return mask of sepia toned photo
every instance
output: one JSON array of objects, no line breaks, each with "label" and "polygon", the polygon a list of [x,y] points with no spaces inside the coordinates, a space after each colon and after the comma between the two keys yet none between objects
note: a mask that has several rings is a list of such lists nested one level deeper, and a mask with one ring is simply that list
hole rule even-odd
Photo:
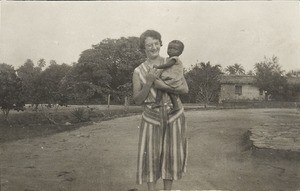
[{"label": "sepia toned photo", "polygon": [[1,1],[0,110],[0,191],[164,191],[190,191],[217,190],[240,191],[300,191],[300,1],[54,1]]}]

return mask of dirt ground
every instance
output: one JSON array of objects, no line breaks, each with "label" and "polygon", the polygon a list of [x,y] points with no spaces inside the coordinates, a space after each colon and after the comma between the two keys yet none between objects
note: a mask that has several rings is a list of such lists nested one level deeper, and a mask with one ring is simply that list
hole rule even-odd
[{"label": "dirt ground", "polygon": [[[136,185],[135,180],[138,136],[140,115],[125,117],[93,124],[71,131],[62,132],[45,137],[28,138],[9,142],[1,143],[0,152],[0,165],[1,191],[61,191],[70,190],[79,191],[83,190],[96,191],[125,191],[132,188],[136,188],[140,190],[146,190],[146,185]],[[231,110],[219,110],[187,111],[189,154],[187,172],[182,180],[174,182],[173,188],[177,190],[240,190],[247,191],[300,190],[300,160],[299,153],[280,152],[273,150],[252,148],[245,135],[248,129],[255,125],[259,125],[273,121],[272,113],[293,112],[293,109],[233,109]],[[158,181],[157,189],[162,189],[162,181]]]}]

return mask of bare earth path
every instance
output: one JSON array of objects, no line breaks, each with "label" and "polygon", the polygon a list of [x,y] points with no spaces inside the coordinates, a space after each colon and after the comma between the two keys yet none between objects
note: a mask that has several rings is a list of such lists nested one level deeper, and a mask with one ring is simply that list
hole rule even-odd
[{"label": "bare earth path", "polygon": [[[91,191],[95,190],[112,191],[125,191],[131,188],[137,188],[144,191],[147,185],[135,185],[135,179],[138,133],[138,127],[140,116],[132,116],[99,123],[68,132],[61,133],[47,137],[20,140],[2,144],[0,148],[1,191],[54,191],[77,190]],[[174,189],[181,190],[206,190],[206,189],[255,191],[264,190],[300,190],[300,158],[272,156],[272,151],[264,155],[255,155],[252,150],[245,148],[243,141],[244,133],[253,126],[272,122],[271,112],[289,112],[294,111],[287,109],[242,109],[236,110],[187,111],[189,147],[188,171],[183,179],[174,183]],[[158,189],[162,189],[162,184],[159,180]]]}]

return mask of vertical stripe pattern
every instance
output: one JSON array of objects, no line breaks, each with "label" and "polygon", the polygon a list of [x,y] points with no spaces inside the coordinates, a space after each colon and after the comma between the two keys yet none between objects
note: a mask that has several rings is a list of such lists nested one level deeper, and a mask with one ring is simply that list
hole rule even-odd
[{"label": "vertical stripe pattern", "polygon": [[[183,108],[173,116],[168,115],[169,108],[166,103],[170,101],[165,93],[160,110],[153,110],[149,107],[145,106],[140,125],[139,140],[138,145],[137,176],[136,180],[138,185],[144,182],[152,182],[156,181],[160,178],[165,179],[176,180],[181,179],[186,170],[188,149],[188,145],[186,137],[186,122]],[[144,83],[143,79],[147,72],[146,68],[142,65],[136,69],[139,73],[142,83]],[[153,101],[156,95],[153,88],[146,101]]]}]

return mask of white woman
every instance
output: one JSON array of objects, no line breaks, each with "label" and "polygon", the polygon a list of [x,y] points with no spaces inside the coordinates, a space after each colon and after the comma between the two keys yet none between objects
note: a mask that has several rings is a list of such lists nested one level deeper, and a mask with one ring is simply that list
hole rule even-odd
[{"label": "white woman", "polygon": [[162,45],[161,36],[159,32],[152,30],[146,30],[140,37],[140,48],[145,52],[147,59],[134,70],[133,77],[133,95],[135,103],[144,106],[140,127],[138,147],[137,172],[137,184],[147,183],[149,191],[156,190],[156,183],[159,178],[163,179],[164,186],[164,190],[171,190],[173,181],[181,179],[186,169],[187,153],[186,122],[184,112],[180,98],[177,100],[179,104],[180,110],[173,114],[169,114],[172,105],[169,97],[165,92],[160,103],[161,107],[153,109],[150,105],[155,102],[156,94],[156,87],[165,91],[177,94],[188,93],[188,87],[184,79],[184,85],[176,89],[172,88],[158,80],[158,76],[161,71],[152,67],[155,65],[160,65],[165,63],[166,59],[160,56],[160,49]]}]

